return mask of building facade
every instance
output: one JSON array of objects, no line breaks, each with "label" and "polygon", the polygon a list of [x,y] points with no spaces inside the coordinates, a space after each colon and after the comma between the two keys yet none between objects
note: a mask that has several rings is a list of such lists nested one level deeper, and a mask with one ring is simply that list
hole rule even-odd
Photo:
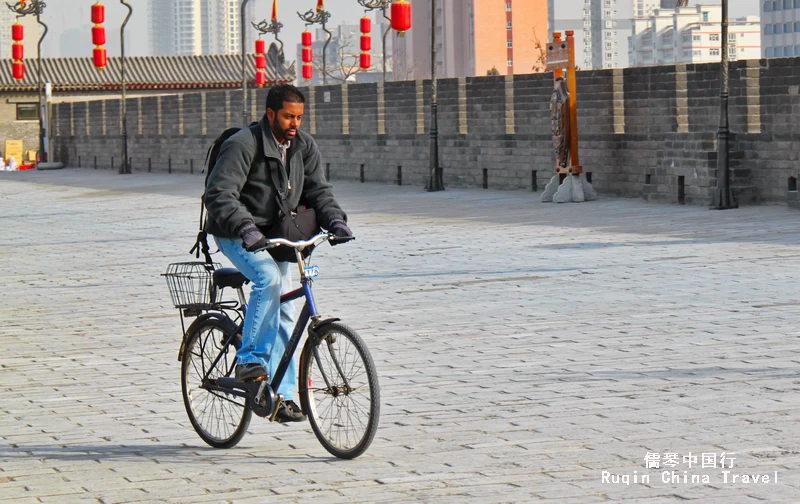
[{"label": "building facade", "polygon": [[760,5],[761,23],[761,56],[767,58],[800,56],[800,0],[762,0]]},{"label": "building facade", "polygon": [[[549,37],[548,0],[437,0],[437,77],[460,77],[485,75],[489,72],[507,75],[518,73],[531,73],[537,64]],[[394,70],[398,80],[429,78],[431,74],[431,38],[433,27],[431,23],[432,0],[412,0],[412,28],[403,36],[393,35],[394,57],[395,61]]]},{"label": "building facade", "polygon": [[622,68],[628,66],[629,60],[628,38],[631,32],[634,18],[649,16],[659,5],[661,0],[585,0],[584,9],[584,69],[595,69]]},{"label": "building facade", "polygon": [[[148,12],[150,32],[150,44],[151,54],[155,56],[178,56],[224,54],[239,54],[241,50],[241,30],[239,0],[150,0]],[[245,22],[247,27],[255,18],[255,2],[250,2],[246,8]],[[255,38],[255,30],[245,30],[247,52],[252,52]]]},{"label": "building facade", "polygon": [[[718,62],[721,58],[721,5],[695,5],[688,7],[680,7],[673,9],[656,9],[650,17],[633,20],[630,42],[630,66],[648,66],[681,63],[699,63]],[[729,20],[728,34],[729,52],[729,60],[758,59],[761,55],[759,19],[756,15]]]}]

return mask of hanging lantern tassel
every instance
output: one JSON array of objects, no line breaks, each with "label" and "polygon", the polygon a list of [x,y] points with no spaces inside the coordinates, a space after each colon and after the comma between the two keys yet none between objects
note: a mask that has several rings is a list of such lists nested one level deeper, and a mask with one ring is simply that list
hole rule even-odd
[{"label": "hanging lantern tassel", "polygon": [[12,74],[14,79],[19,80],[23,79],[25,75],[25,69],[24,62],[20,61],[14,61],[12,64]]},{"label": "hanging lantern tassel", "polygon": [[303,78],[306,80],[310,80],[313,76],[313,68],[311,64],[307,63],[305,65],[304,63],[302,70]]},{"label": "hanging lantern tassel", "polygon": [[105,47],[99,46],[101,47],[96,47],[93,51],[93,61],[95,66],[99,69],[103,69],[107,64],[107,53]]},{"label": "hanging lantern tassel", "polygon": [[391,10],[391,18],[392,28],[398,32],[398,35],[403,36],[405,32],[411,28],[411,4],[405,0],[396,0],[392,3]]}]

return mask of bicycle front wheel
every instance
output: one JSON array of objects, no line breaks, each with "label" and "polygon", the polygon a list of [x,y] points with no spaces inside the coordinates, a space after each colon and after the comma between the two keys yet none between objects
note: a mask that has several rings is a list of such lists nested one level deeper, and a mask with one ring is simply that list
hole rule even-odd
[{"label": "bicycle front wheel", "polygon": [[186,410],[192,425],[202,440],[214,448],[229,448],[235,446],[245,434],[253,412],[246,406],[243,398],[221,392],[209,390],[206,385],[215,382],[218,378],[232,376],[236,360],[236,348],[241,342],[234,335],[236,328],[230,320],[211,317],[204,319],[198,319],[188,330],[187,343],[181,367],[181,378],[183,397]]},{"label": "bicycle front wheel", "polygon": [[352,459],[363,453],[370,445],[377,431],[380,406],[378,378],[373,361],[364,342],[355,331],[343,324],[331,323],[323,326],[319,331],[320,339],[313,341],[309,339],[303,352],[299,377],[300,400],[303,410],[308,416],[310,424],[316,436],[326,450],[338,458]]}]

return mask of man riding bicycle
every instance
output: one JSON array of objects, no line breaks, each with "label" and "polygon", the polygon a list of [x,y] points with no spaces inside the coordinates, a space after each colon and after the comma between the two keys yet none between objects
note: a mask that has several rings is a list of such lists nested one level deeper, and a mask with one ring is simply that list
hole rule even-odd
[{"label": "man riding bicycle", "polygon": [[[237,353],[236,379],[242,381],[274,374],[290,337],[294,321],[293,303],[280,304],[280,294],[290,290],[292,281],[290,263],[277,261],[264,249],[269,231],[281,216],[277,199],[278,189],[284,192],[290,209],[302,204],[315,210],[318,224],[340,238],[352,238],[346,215],[334,198],[331,185],[326,182],[321,166],[319,149],[311,135],[299,129],[304,113],[304,95],[293,85],[278,85],[269,90],[266,105],[266,113],[255,127],[241,129],[222,144],[215,164],[207,179],[205,201],[208,212],[207,232],[213,236],[220,250],[253,284],[242,332],[242,343]],[[275,417],[280,421],[303,421],[305,417],[293,400],[293,390],[297,377],[293,359],[277,391],[284,399]],[[281,174],[276,178],[286,185],[276,189],[273,179],[274,172]]]}]

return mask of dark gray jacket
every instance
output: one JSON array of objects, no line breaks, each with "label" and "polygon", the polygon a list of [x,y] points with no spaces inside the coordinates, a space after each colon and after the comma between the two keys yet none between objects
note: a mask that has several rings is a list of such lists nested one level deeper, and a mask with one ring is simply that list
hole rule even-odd
[{"label": "dark gray jacket", "polygon": [[329,230],[329,223],[335,219],[347,220],[346,215],[334,199],[330,184],[326,182],[321,165],[319,150],[311,135],[299,129],[287,152],[288,176],[291,184],[287,184],[286,168],[281,161],[277,146],[264,116],[259,123],[261,127],[264,156],[256,156],[259,150],[250,128],[243,128],[222,144],[215,165],[208,178],[206,186],[205,205],[208,211],[207,232],[217,237],[235,238],[239,227],[250,220],[263,229],[277,222],[279,215],[276,191],[270,170],[279,170],[279,179],[291,209],[301,204],[314,209],[320,226]]}]

